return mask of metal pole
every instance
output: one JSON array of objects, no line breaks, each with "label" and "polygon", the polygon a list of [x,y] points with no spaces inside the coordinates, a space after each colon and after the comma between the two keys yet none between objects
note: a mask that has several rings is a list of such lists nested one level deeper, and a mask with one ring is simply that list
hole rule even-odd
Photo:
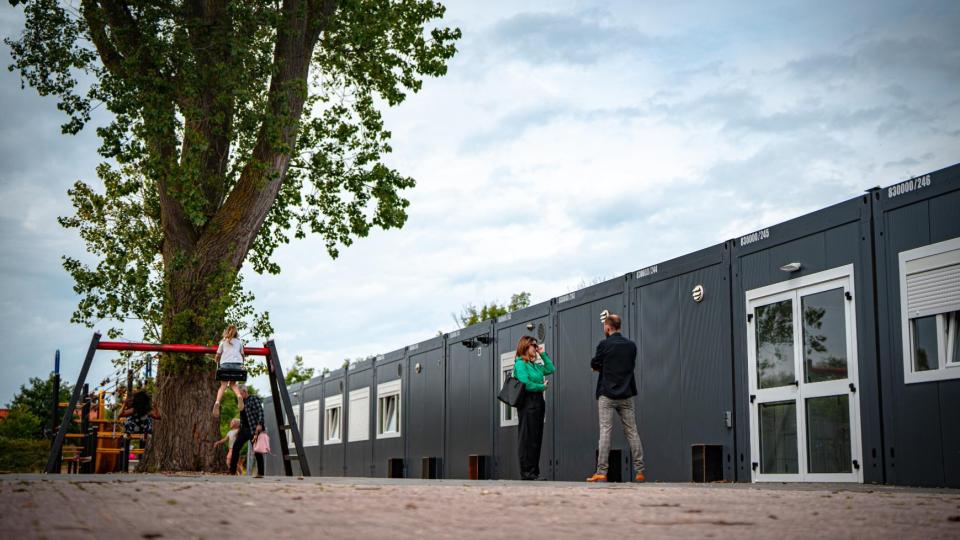
[{"label": "metal pole", "polygon": [[83,386],[97,348],[101,335],[100,333],[94,333],[79,376],[72,393],[71,398],[55,438],[52,444],[50,453],[45,470],[46,474],[60,473],[58,466],[64,439],[68,428],[72,419],[72,412],[76,406]]},{"label": "metal pole", "polygon": [[[81,426],[81,432],[84,436],[83,441],[83,450],[81,454],[82,459],[91,457],[90,449],[91,445],[90,440],[89,427],[89,418],[91,403],[89,392],[89,385],[85,383],[83,386],[83,394],[84,404],[82,409]],[[89,464],[82,461],[78,465],[78,472],[83,473],[89,473]]]},{"label": "metal pole", "polygon": [[[129,456],[131,444],[130,434],[124,433],[122,448],[124,450],[121,458],[122,470],[125,474],[129,472]],[[125,399],[130,399],[132,404],[132,396],[133,370],[128,367],[127,374],[126,391],[126,395]],[[123,405],[121,405],[121,411],[124,409]]]},{"label": "metal pole", "polygon": [[59,404],[60,376],[59,372],[60,360],[60,352],[58,348],[55,354],[55,368],[52,374],[51,405],[51,416],[45,427],[46,433],[43,435],[52,439],[54,436],[54,431],[56,427],[56,420],[59,415]]}]

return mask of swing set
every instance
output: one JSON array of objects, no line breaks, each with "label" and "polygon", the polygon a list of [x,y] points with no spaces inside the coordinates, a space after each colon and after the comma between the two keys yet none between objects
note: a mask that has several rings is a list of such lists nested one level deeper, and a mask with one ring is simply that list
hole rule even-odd
[{"label": "swing set", "polygon": [[[49,474],[60,473],[63,445],[80,399],[91,364],[97,351],[126,351],[192,354],[216,354],[217,348],[203,345],[183,344],[161,344],[101,341],[101,334],[98,332],[93,334],[88,350],[77,381],[64,413],[63,418],[53,442],[45,470]],[[273,400],[281,452],[286,476],[293,476],[292,460],[299,461],[302,476],[310,476],[309,466],[305,456],[299,425],[291,421],[289,425],[284,424],[284,415],[288,419],[295,419],[289,394],[284,379],[276,347],[273,340],[269,340],[261,347],[244,347],[244,355],[264,356],[266,362]],[[290,430],[296,454],[291,454],[285,430]],[[237,374],[237,380],[244,380],[246,376],[245,370]]]}]

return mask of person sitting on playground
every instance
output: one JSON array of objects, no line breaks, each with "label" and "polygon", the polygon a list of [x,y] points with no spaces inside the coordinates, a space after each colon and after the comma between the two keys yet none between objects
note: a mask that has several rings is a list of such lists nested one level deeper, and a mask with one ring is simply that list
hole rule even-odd
[{"label": "person sitting on playground", "polygon": [[[230,428],[225,437],[217,441],[214,445],[216,447],[225,443],[227,443],[227,449],[226,464],[229,468],[235,442],[240,430],[241,422],[239,418],[233,418],[230,423]],[[242,475],[242,470],[238,473]]]},{"label": "person sitting on playground", "polygon": [[243,352],[244,348],[243,342],[237,337],[238,333],[236,325],[230,324],[224,331],[216,355],[216,360],[218,367],[218,378],[220,384],[213,409],[213,415],[219,419],[221,401],[227,387],[231,389],[237,397],[238,407],[241,412],[245,406],[236,389],[236,383],[232,380],[226,380],[220,379],[220,370],[230,368],[238,371],[242,369],[244,358]]},{"label": "person sitting on playground", "polygon": [[118,416],[118,418],[126,418],[124,425],[124,430],[126,435],[137,434],[141,434],[145,443],[147,439],[153,432],[153,421],[161,418],[159,413],[152,405],[151,395],[144,390],[139,390],[125,400],[123,409]]}]

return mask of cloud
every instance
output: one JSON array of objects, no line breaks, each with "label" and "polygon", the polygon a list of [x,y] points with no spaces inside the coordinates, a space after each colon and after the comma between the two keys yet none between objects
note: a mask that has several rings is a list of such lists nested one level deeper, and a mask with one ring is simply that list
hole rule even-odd
[{"label": "cloud", "polygon": [[578,65],[590,65],[612,56],[636,54],[656,43],[656,39],[641,32],[637,28],[608,21],[597,12],[583,12],[570,14],[538,12],[534,13],[520,13],[504,19],[495,24],[489,33],[489,42],[492,46],[504,48],[506,60],[520,60],[533,64],[551,64],[558,63]]}]

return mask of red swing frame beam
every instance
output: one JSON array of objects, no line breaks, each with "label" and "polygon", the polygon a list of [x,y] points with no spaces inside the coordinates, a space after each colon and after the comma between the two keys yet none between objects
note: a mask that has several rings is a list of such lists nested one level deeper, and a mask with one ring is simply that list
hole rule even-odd
[{"label": "red swing frame beam", "polygon": [[[124,351],[156,352],[201,354],[216,354],[218,347],[190,344],[159,344],[128,342],[99,342],[97,346],[97,350]],[[270,356],[270,350],[265,347],[244,347],[244,355],[261,356]]]}]

